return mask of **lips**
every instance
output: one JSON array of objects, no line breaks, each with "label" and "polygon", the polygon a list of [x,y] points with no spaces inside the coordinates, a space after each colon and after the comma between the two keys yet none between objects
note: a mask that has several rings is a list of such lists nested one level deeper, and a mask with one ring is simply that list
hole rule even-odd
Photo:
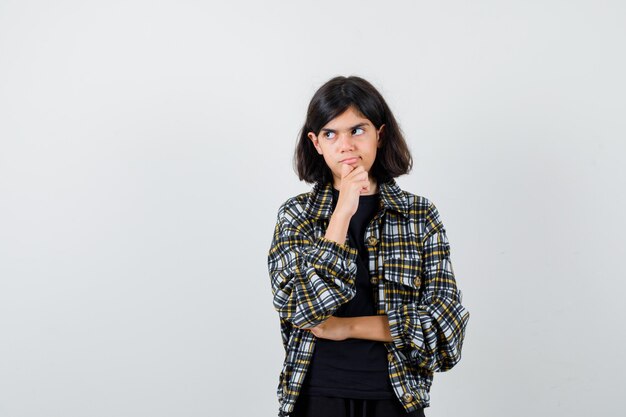
[{"label": "lips", "polygon": [[347,158],[339,162],[349,164],[357,162],[359,158],[357,157],[353,157],[351,158]]}]

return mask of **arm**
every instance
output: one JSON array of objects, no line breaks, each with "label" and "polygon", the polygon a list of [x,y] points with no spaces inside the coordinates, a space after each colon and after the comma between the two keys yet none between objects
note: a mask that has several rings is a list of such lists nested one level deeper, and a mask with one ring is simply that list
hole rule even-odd
[{"label": "arm", "polygon": [[300,328],[307,328],[317,325],[332,315],[339,306],[354,297],[355,293],[356,264],[357,250],[324,237],[315,239],[311,237],[312,233],[306,233],[308,220],[300,220],[301,206],[287,203],[280,208],[271,247],[268,256],[268,265],[271,281],[274,306],[281,318]]},{"label": "arm", "polygon": [[422,241],[423,283],[420,302],[408,304],[387,312],[392,340],[398,349],[409,349],[411,358],[418,366],[434,371],[446,371],[453,367],[460,359],[465,330],[469,317],[469,313],[462,304],[462,293],[457,288],[450,258],[450,249],[445,230],[435,206],[431,202],[427,213]]},{"label": "arm", "polygon": [[319,325],[310,329],[310,330],[316,337],[333,340],[344,340],[350,338],[362,339],[385,342],[391,342],[392,340],[388,320],[386,315],[378,315],[374,316],[344,317],[332,316]]}]

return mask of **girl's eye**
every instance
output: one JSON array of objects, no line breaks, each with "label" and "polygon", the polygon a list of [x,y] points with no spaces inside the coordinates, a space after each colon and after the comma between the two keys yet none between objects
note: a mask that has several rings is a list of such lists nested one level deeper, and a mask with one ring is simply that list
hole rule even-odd
[{"label": "girl's eye", "polygon": [[352,134],[355,135],[359,135],[364,133],[364,130],[361,128],[355,128],[354,130],[353,128]]},{"label": "girl's eye", "polygon": [[335,133],[333,132],[328,131],[324,132],[324,137],[328,139],[331,139],[335,137]]}]

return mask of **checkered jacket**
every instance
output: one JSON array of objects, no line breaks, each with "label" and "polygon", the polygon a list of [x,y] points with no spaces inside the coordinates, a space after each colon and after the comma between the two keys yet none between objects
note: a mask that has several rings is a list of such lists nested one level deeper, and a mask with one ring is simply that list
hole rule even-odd
[{"label": "checkered jacket", "polygon": [[[393,341],[387,344],[389,377],[395,393],[407,411],[429,406],[429,394],[434,372],[449,370],[460,360],[466,325],[469,318],[469,311],[462,304],[462,293],[457,287],[450,257],[450,249],[443,224],[434,204],[427,199],[402,190],[392,180],[379,185],[380,209],[365,230],[365,240],[369,256],[368,267],[372,279],[377,315],[387,315]],[[310,192],[293,197],[280,206],[268,260],[274,307],[279,313],[285,357],[278,384],[279,416],[287,416],[292,412],[313,354],[316,338],[308,329],[321,323],[355,295],[357,249],[324,238],[332,210],[332,185],[317,183]]]}]

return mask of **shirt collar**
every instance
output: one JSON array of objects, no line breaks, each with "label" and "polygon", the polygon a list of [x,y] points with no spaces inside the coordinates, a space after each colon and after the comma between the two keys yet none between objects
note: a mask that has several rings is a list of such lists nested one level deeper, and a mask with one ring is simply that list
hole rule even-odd
[{"label": "shirt collar", "polygon": [[[324,183],[317,182],[313,187],[310,198],[305,207],[305,211],[308,217],[316,219],[329,219],[332,213],[333,186],[331,182]],[[379,184],[379,191],[383,209],[391,210],[397,212],[406,217],[407,217],[409,212],[407,199],[404,193],[396,183],[394,179],[385,183]]]}]

